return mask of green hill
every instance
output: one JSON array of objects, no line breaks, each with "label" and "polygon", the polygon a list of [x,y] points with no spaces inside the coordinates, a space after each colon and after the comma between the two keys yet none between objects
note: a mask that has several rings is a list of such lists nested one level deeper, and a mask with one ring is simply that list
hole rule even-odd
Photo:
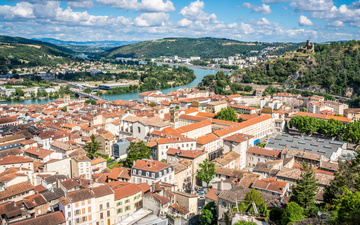
[{"label": "green hill", "polygon": [[[54,66],[57,64],[69,63],[75,60],[72,57],[69,53],[70,51],[65,48],[60,47],[49,43],[16,37],[0,36],[0,74],[6,74],[11,70],[15,68],[19,68],[39,66]],[[67,52],[61,51],[66,50]]]},{"label": "green hill", "polygon": [[251,55],[250,50],[259,51],[269,46],[284,46],[283,51],[288,50],[293,50],[297,48],[299,44],[287,43],[269,43],[247,42],[242,42],[228,39],[212,38],[165,38],[165,39],[150,41],[146,41],[114,48],[104,52],[99,56],[111,58],[115,57],[152,58],[156,58],[162,56],[172,56],[176,55],[180,57],[184,57],[199,56],[203,58],[225,57],[232,56],[236,54]]},{"label": "green hill", "polygon": [[360,86],[360,53],[359,51],[360,41],[350,41],[346,43],[333,42],[329,44],[319,44],[315,45],[315,52],[299,53],[290,52],[285,54],[281,57],[271,61],[257,65],[257,66],[244,69],[235,75],[242,79],[242,83],[271,84],[280,84],[286,89],[294,88],[313,91],[319,91],[331,94],[340,95],[350,97],[356,97]]},{"label": "green hill", "polygon": [[67,53],[72,54],[75,52],[65,47],[60,46],[50,43],[37,40],[29,39],[20,37],[16,37],[6,36],[0,35],[0,42],[6,43],[10,43],[27,44],[38,45],[47,46],[58,50],[59,51]]}]

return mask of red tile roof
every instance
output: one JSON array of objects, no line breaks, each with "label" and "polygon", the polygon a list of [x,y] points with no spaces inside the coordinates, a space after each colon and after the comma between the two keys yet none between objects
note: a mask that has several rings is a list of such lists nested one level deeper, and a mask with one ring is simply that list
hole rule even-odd
[{"label": "red tile roof", "polygon": [[273,150],[261,148],[255,147],[250,147],[247,151],[247,153],[252,153],[261,155],[266,156],[279,158],[282,151],[280,150],[275,149]]},{"label": "red tile roof", "polygon": [[141,169],[143,170],[155,172],[166,168],[171,166],[172,165],[164,162],[163,162],[155,160],[147,159],[143,159],[145,160],[137,160],[133,166],[132,168],[135,169]]},{"label": "red tile roof", "polygon": [[189,158],[194,159],[204,154],[204,151],[192,150],[184,150],[172,148],[169,148],[167,152],[166,153],[173,156],[178,155],[180,157],[185,158]]},{"label": "red tile roof", "polygon": [[22,156],[9,155],[9,156],[1,158],[0,159],[0,165],[12,164],[21,163],[26,163],[33,162],[33,160],[29,158],[26,158]]},{"label": "red tile roof", "polygon": [[140,192],[142,193],[143,189],[137,185],[132,183],[130,184],[115,188],[114,190],[115,194],[115,200],[121,199],[126,197],[134,195]]},{"label": "red tile roof", "polygon": [[204,136],[198,138],[197,140],[197,144],[199,144],[204,145],[214,141],[219,140],[219,137],[214,134],[215,133],[211,133],[209,134],[208,134]]},{"label": "red tile roof", "polygon": [[66,222],[65,218],[62,212],[61,211],[57,211],[57,212],[50,213],[36,217],[37,218],[32,218],[16,222],[12,223],[14,225],[52,225],[65,224]]},{"label": "red tile roof", "polygon": [[194,139],[188,138],[181,136],[177,136],[173,137],[163,138],[158,139],[158,144],[165,144],[172,143],[187,142],[191,142],[196,140]]},{"label": "red tile roof", "polygon": [[198,129],[200,129],[206,126],[210,126],[212,122],[211,123],[211,119],[206,119],[206,120],[199,122],[191,124],[181,127],[175,130],[181,134],[182,133],[184,133]]}]

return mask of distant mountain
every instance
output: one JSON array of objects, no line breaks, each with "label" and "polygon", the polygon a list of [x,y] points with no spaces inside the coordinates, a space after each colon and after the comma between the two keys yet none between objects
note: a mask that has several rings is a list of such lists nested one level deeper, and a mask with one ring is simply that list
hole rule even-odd
[{"label": "distant mountain", "polygon": [[29,39],[20,37],[16,37],[6,36],[0,35],[0,42],[7,43],[14,43],[25,44],[42,45],[50,47],[66,53],[72,54],[74,53],[72,50],[65,47],[59,46],[55,44],[50,43],[38,40]]},{"label": "distant mountain", "polygon": [[176,55],[180,57],[184,57],[199,56],[205,58],[224,57],[233,56],[237,54],[247,55],[251,55],[251,51],[260,51],[269,46],[285,46],[289,48],[286,50],[293,50],[297,48],[299,44],[287,43],[271,43],[249,42],[242,42],[240,41],[222,38],[209,38],[168,38],[157,40],[140,42],[138,43],[117,47],[106,51],[99,55],[103,57],[115,57],[154,58],[162,56],[172,56]]},{"label": "distant mountain", "polygon": [[63,41],[58,39],[50,38],[43,38],[39,39],[36,39],[45,42],[51,43],[57,45],[80,45],[84,46],[101,47],[105,47],[109,48],[121,46],[130,44],[137,43],[136,41],[88,41],[84,42],[70,41]]}]

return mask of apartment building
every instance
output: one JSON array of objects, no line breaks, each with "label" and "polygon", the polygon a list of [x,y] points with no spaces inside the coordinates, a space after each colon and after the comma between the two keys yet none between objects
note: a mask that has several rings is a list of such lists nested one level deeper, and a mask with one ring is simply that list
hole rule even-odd
[{"label": "apartment building", "polygon": [[78,177],[86,179],[91,179],[91,161],[88,157],[84,155],[82,155],[75,157],[71,158],[72,177]]},{"label": "apartment building", "polygon": [[74,191],[65,193],[64,197],[60,198],[59,203],[59,209],[64,215],[66,221],[66,225],[70,225],[81,224],[86,225],[90,224],[95,225],[97,221],[96,214],[96,202],[94,194],[90,189],[86,188]]},{"label": "apartment building", "polygon": [[173,165],[163,162],[155,160],[149,159],[144,159],[142,160],[137,160],[131,169],[131,177],[132,183],[145,183],[149,185],[150,185],[157,182],[164,182],[172,184],[174,183],[174,170]]},{"label": "apartment building", "polygon": [[228,103],[225,101],[216,101],[208,103],[207,102],[206,108],[206,112],[211,113],[217,113],[221,111],[221,109],[226,108],[227,108]]},{"label": "apartment building", "polygon": [[128,217],[141,208],[142,208],[142,204],[143,190],[141,187],[135,184],[127,184],[129,185],[125,185],[115,188],[114,191],[115,193],[114,198],[115,212],[114,210],[115,218],[115,223],[119,223]]},{"label": "apartment building", "polygon": [[94,209],[96,212],[96,218],[97,224],[102,225],[115,224],[115,215],[114,211],[115,207],[115,203],[114,199],[115,193],[108,185],[100,185],[102,186],[92,188],[92,191],[94,195],[95,199],[96,209]]},{"label": "apartment building", "polygon": [[188,138],[180,136],[175,136],[173,137],[161,138],[157,140],[157,148],[153,148],[152,152],[151,154],[153,158],[160,161],[164,159],[165,161],[166,157],[166,153],[169,148],[173,148],[187,150],[195,150],[196,148],[196,140],[191,138]]}]

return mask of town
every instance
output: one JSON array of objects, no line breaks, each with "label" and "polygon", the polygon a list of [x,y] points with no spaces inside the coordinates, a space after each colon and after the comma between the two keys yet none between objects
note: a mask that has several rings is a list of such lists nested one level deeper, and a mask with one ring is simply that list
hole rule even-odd
[{"label": "town", "polygon": [[[225,224],[229,218],[234,223],[242,220],[259,224],[268,217],[266,208],[285,209],[294,184],[301,178],[303,170],[310,167],[318,182],[315,199],[318,204],[324,201],[324,189],[329,186],[339,168],[339,162],[355,158],[360,134],[355,134],[349,143],[336,140],[334,135],[305,127],[296,121],[310,119],[346,127],[360,119],[360,108],[351,108],[345,103],[327,100],[322,96],[303,97],[299,94],[279,93],[264,96],[257,91],[254,96],[230,95],[220,95],[194,88],[181,88],[164,95],[160,90],[141,92],[136,100],[90,100],[86,98],[74,98],[67,94],[43,105],[8,104],[0,107],[0,127],[1,131],[0,146],[0,211],[2,224],[46,224],[62,224],[66,225],[81,224],[196,224],[205,209],[216,213],[213,218],[217,224]],[[253,213],[243,213],[237,209],[239,202],[247,202],[253,192],[260,193],[265,205],[252,204]]]}]

